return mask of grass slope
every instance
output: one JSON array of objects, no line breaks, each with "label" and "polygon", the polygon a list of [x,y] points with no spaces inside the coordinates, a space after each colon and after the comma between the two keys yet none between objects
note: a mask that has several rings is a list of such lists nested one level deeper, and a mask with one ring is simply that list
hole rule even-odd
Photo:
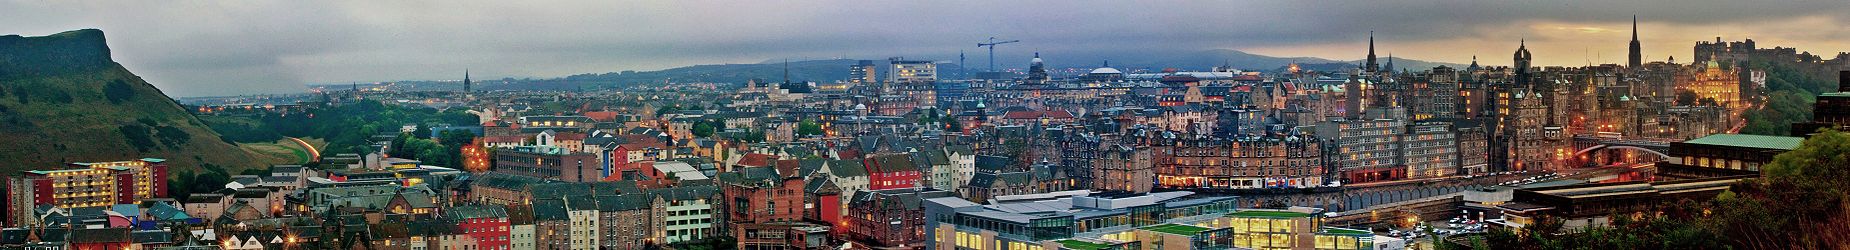
[{"label": "grass slope", "polygon": [[263,157],[227,142],[155,87],[108,58],[108,50],[103,44],[101,30],[79,30],[43,37],[0,36],[0,143],[0,169],[0,173],[12,174],[22,170],[56,168],[67,162],[115,161],[148,157],[168,159],[175,171],[198,169],[203,164],[213,164],[235,169],[262,166],[287,160],[273,157]]}]

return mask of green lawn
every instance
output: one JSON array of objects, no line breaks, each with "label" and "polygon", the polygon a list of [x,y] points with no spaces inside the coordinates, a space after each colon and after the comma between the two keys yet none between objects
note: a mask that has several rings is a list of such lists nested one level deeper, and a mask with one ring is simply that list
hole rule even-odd
[{"label": "green lawn", "polygon": [[1080,250],[1094,250],[1105,249],[1110,247],[1110,245],[1069,239],[1056,241],[1063,245],[1063,247],[1071,249]]}]

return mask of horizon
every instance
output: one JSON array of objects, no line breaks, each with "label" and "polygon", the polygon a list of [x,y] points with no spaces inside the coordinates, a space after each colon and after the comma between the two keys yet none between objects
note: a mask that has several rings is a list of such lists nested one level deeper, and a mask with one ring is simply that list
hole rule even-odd
[{"label": "horizon", "polygon": [[961,51],[974,69],[987,67],[987,49],[971,46],[990,37],[1023,41],[995,49],[998,68],[1022,68],[1029,53],[1049,54],[1049,67],[1077,68],[1100,64],[1089,58],[1130,62],[1129,54],[1159,51],[1202,51],[1222,49],[1279,58],[1309,57],[1351,62],[1366,57],[1369,33],[1373,31],[1379,56],[1467,65],[1475,55],[1483,65],[1509,65],[1509,53],[1523,40],[1536,55],[1536,65],[1623,64],[1635,14],[1645,61],[1664,61],[1669,57],[1689,57],[1696,41],[1755,39],[1762,47],[1787,47],[1827,56],[1850,49],[1850,30],[1816,29],[1850,21],[1850,13],[1836,12],[1850,3],[1764,3],[1659,1],[1616,3],[1458,3],[1442,1],[1324,4],[1254,2],[1211,4],[1182,2],[1103,4],[1048,2],[971,4],[822,2],[778,3],[712,3],[708,2],[638,3],[571,2],[523,3],[472,2],[456,4],[354,2],[323,4],[260,1],[225,3],[143,3],[79,4],[20,2],[0,2],[0,33],[39,36],[93,27],[108,32],[114,58],[175,97],[190,97],[301,92],[314,83],[450,80],[469,68],[478,79],[562,77],[577,74],[660,70],[694,65],[749,64],[786,58],[871,58],[904,57],[954,63]]}]

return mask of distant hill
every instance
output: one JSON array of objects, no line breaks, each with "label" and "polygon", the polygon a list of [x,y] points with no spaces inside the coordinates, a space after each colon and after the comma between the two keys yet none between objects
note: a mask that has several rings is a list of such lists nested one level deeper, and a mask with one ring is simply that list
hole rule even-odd
[{"label": "distant hill", "polygon": [[[544,84],[560,82],[570,82],[602,86],[628,84],[674,82],[678,83],[705,82],[741,84],[754,78],[772,82],[783,82],[786,71],[786,65],[780,61],[775,63],[697,65],[653,71],[631,71],[573,75],[559,79],[527,81],[531,84]],[[850,66],[859,63],[856,59],[829,59],[827,60],[792,61],[788,65],[788,76],[790,81],[831,82],[847,79]],[[958,73],[956,64],[939,63],[940,75],[952,76]],[[884,65],[885,60],[875,60],[875,63]]]},{"label": "distant hill", "polygon": [[[1224,65],[1243,70],[1273,72],[1281,71],[1290,63],[1297,63],[1304,69],[1323,71],[1346,70],[1353,69],[1361,61],[1343,61],[1312,57],[1273,57],[1226,49],[1207,50],[1113,51],[1088,52],[1075,54],[1048,55],[1047,65],[1051,68],[1089,69],[1100,66],[1109,61],[1112,66],[1128,72],[1146,71],[1153,72],[1168,68],[1187,70],[1205,70]],[[753,78],[776,82],[782,82],[785,68],[780,58],[755,64],[722,64],[689,66],[653,71],[632,71],[575,75],[558,79],[526,81],[524,85],[536,87],[560,83],[575,83],[587,85],[610,86],[639,83],[694,82],[742,83]],[[793,60],[789,62],[789,78],[793,81],[829,82],[847,79],[849,67],[857,63],[857,59],[823,59],[819,60]],[[1395,67],[1415,71],[1442,65],[1463,68],[1461,64],[1432,62],[1400,57],[1395,57]],[[942,78],[960,79],[965,72],[955,63],[940,63],[938,67]],[[1026,68],[1025,60],[1014,62],[999,60],[998,65],[1005,68]],[[986,59],[975,59],[968,61],[974,65],[987,64]],[[877,64],[884,65],[886,60],[872,60]],[[1077,74],[1085,71],[1079,70],[1068,74]],[[970,69],[971,74],[979,69]]]},{"label": "distant hill", "polygon": [[176,170],[195,169],[203,163],[225,166],[233,169],[263,165],[279,160],[257,156],[226,141],[162,92],[112,60],[102,31],[86,29],[40,37],[0,36],[0,143],[0,171],[10,175],[22,170],[57,168],[68,162],[118,161],[148,157],[167,159]]},{"label": "distant hill", "polygon": [[[1445,63],[1433,62],[1404,58],[1394,57],[1394,70],[1402,70],[1414,72],[1431,69],[1438,66],[1443,65],[1457,69],[1461,69],[1468,66],[1468,64]],[[1300,63],[1300,68],[1305,70],[1326,71],[1342,71],[1353,70],[1362,64],[1363,60],[1328,63]],[[1386,68],[1386,58],[1379,58],[1380,62]]]}]

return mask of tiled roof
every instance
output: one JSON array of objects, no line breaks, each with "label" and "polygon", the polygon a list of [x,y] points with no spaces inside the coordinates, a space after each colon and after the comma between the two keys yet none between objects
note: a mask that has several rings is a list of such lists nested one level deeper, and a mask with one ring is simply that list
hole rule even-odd
[{"label": "tiled roof", "polygon": [[1690,140],[1683,142],[1690,144],[1711,145],[1737,147],[1765,149],[1786,150],[1791,150],[1796,148],[1802,144],[1805,138],[1801,137],[1777,136],[1754,135],[1742,134],[1716,134]]},{"label": "tiled roof", "polygon": [[595,197],[598,204],[598,210],[602,212],[609,212],[643,210],[650,208],[651,200],[649,195],[637,194],[627,194],[623,195],[607,195]]},{"label": "tiled roof", "polygon": [[505,207],[500,206],[482,205],[466,205],[462,206],[456,206],[448,208],[444,211],[450,218],[457,219],[499,218],[505,218],[508,216]]},{"label": "tiled roof", "polygon": [[826,165],[827,161],[826,159],[811,157],[813,158],[807,158],[800,161],[799,175],[806,176],[812,175]]},{"label": "tiled roof", "polygon": [[775,167],[779,175],[785,178],[794,178],[800,176],[798,170],[801,168],[799,160],[793,159],[789,159],[785,160],[779,160],[775,162]]},{"label": "tiled roof", "polygon": [[535,199],[532,203],[534,221],[560,221],[569,220],[565,201],[562,199],[550,198],[544,199]]},{"label": "tiled roof", "polygon": [[719,192],[716,186],[705,185],[707,186],[684,186],[669,188],[663,188],[650,190],[651,194],[666,201],[685,200],[693,200],[710,198],[715,194]]},{"label": "tiled roof", "polygon": [[516,176],[516,174],[496,174],[496,172],[488,172],[488,174],[482,174],[476,178],[474,185],[479,185],[479,187],[494,187],[494,189],[509,189],[509,191],[523,191],[532,185],[536,185],[536,183],[546,183],[546,180],[541,180],[532,176]]},{"label": "tiled roof", "polygon": [[866,177],[867,175],[865,167],[860,161],[854,160],[833,160],[828,162],[827,166],[830,170],[830,174],[839,178],[862,177]]},{"label": "tiled roof", "polygon": [[870,173],[892,173],[910,171],[919,171],[919,169],[909,156],[904,154],[890,154],[888,155],[880,155],[869,158],[868,162],[872,163],[868,168]]},{"label": "tiled roof", "polygon": [[756,167],[772,166],[773,162],[777,159],[777,156],[765,154],[754,154],[746,154],[743,159],[737,165]]}]

